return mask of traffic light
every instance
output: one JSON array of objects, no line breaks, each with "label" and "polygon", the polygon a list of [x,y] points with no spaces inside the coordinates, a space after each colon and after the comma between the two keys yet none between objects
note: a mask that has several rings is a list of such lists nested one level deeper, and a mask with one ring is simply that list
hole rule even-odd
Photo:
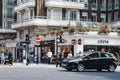
[{"label": "traffic light", "polygon": [[64,43],[64,40],[63,37],[60,41],[60,43]]},{"label": "traffic light", "polygon": [[60,43],[60,39],[63,38],[59,35],[57,35],[57,42]]},{"label": "traffic light", "polygon": [[61,35],[58,35],[57,38],[57,42],[60,43],[64,43],[64,40]]},{"label": "traffic light", "polygon": [[23,48],[26,48],[26,43],[23,43]]},{"label": "traffic light", "polygon": [[82,40],[80,39],[78,39],[78,44],[81,45],[82,44]]},{"label": "traffic light", "polygon": [[28,39],[30,39],[29,34],[26,34],[26,44],[30,44],[30,40]]}]

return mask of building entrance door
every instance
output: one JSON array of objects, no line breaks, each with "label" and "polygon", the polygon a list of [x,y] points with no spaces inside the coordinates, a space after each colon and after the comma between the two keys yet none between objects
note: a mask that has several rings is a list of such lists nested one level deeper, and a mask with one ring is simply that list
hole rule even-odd
[{"label": "building entrance door", "polygon": [[[55,52],[55,46],[54,42],[50,43],[47,44],[43,43],[42,43],[39,45],[35,45],[35,50],[36,62],[40,63],[38,62],[43,63],[47,63],[48,59],[47,61],[47,55],[46,55],[49,50],[49,48],[54,56]],[[44,40],[44,42],[45,42],[45,41]]]}]

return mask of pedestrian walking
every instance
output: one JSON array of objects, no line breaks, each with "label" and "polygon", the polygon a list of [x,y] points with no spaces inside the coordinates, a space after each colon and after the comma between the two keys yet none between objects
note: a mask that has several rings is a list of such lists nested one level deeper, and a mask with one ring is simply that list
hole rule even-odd
[{"label": "pedestrian walking", "polygon": [[48,60],[48,64],[50,64],[51,63],[52,53],[50,49],[49,50],[47,54]]},{"label": "pedestrian walking", "polygon": [[72,52],[73,51],[70,51],[67,56],[67,58],[72,58],[73,57]]},{"label": "pedestrian walking", "polygon": [[12,53],[10,51],[8,55],[9,64],[12,65],[13,63]]},{"label": "pedestrian walking", "polygon": [[61,67],[62,64],[63,59],[64,61],[64,49],[59,55],[59,64]]},{"label": "pedestrian walking", "polygon": [[1,51],[1,65],[4,65],[5,61],[5,58],[4,53],[5,52]]}]

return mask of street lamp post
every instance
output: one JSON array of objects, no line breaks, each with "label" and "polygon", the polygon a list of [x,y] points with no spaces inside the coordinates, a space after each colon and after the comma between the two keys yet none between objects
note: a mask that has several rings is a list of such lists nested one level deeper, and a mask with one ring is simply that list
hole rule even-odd
[{"label": "street lamp post", "polygon": [[57,32],[55,38],[56,50],[56,67],[58,67],[59,61],[59,60],[58,57],[59,59],[58,54],[58,43],[57,38],[58,34]]},{"label": "street lamp post", "polygon": [[56,66],[57,68],[59,63],[59,59],[58,48],[58,43],[64,43],[64,39],[62,39],[62,36],[58,33],[56,33],[55,41],[56,45]]},{"label": "street lamp post", "polygon": [[26,49],[27,53],[26,54],[27,58],[27,62],[26,65],[30,64],[29,63],[29,56],[28,58],[29,50],[29,44],[26,44]]},{"label": "street lamp post", "polygon": [[29,58],[28,56],[29,52],[29,46],[30,40],[29,40],[30,38],[29,34],[26,34],[26,61],[27,59],[26,65],[30,64],[29,63]]},{"label": "street lamp post", "polygon": [[39,62],[38,57],[39,54],[38,53],[38,46],[37,48],[37,53],[36,60],[36,64],[40,63]]},{"label": "street lamp post", "polygon": [[37,53],[36,60],[36,64],[40,63],[39,62],[39,54],[38,49],[39,51],[38,46],[39,46],[41,41],[38,35],[37,35],[36,39],[37,47]]}]

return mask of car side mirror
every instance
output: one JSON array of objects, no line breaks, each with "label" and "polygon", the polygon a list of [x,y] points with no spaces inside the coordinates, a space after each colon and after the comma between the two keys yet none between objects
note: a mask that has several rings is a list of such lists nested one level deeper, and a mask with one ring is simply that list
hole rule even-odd
[{"label": "car side mirror", "polygon": [[88,56],[83,59],[84,60],[89,60],[91,58]]},{"label": "car side mirror", "polygon": [[88,61],[90,58],[88,55],[87,57]]}]

